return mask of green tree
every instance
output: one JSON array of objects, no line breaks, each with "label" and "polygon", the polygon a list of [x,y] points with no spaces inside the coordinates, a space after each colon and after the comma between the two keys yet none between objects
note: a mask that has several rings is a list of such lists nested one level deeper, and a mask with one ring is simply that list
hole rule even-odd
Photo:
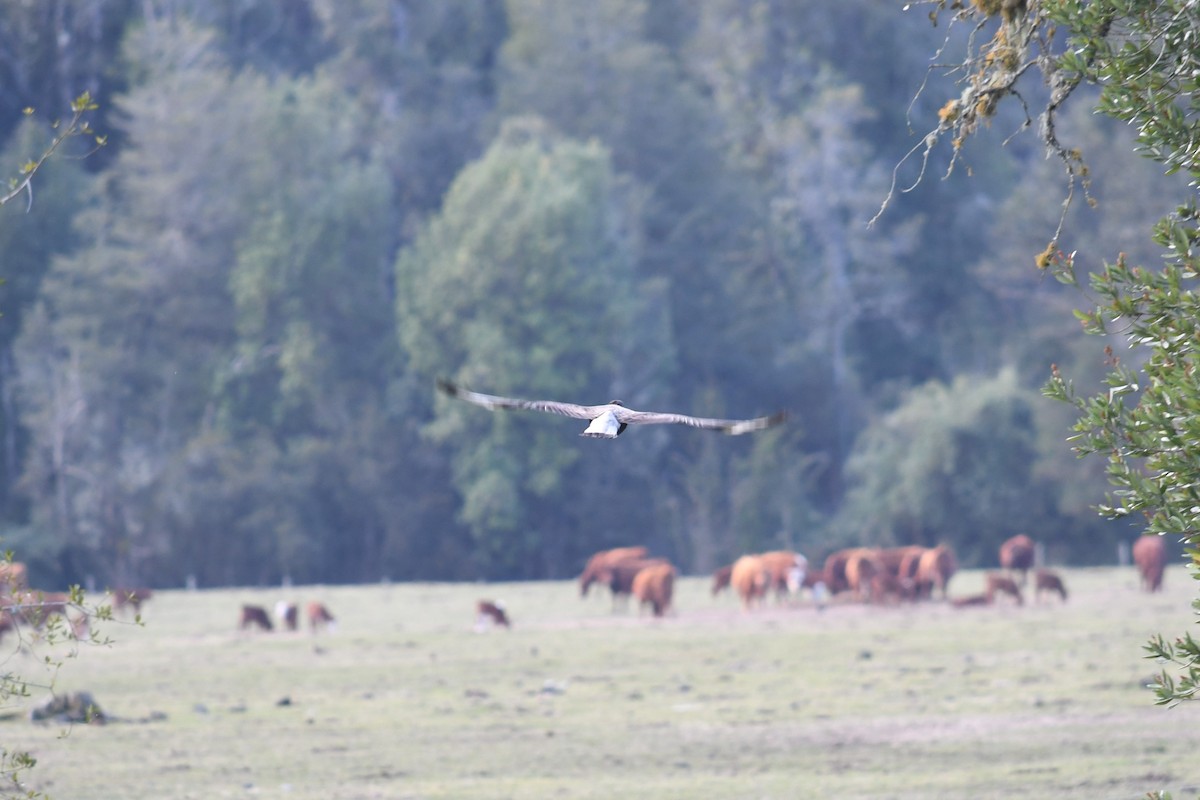
[{"label": "green tree", "polygon": [[[175,31],[151,26],[129,42],[129,64],[153,76],[118,102],[130,126],[125,148],[94,188],[96,202],[77,218],[82,244],[75,253],[55,261],[44,280],[39,306],[26,320],[17,349],[22,385],[22,418],[32,436],[23,484],[29,495],[42,547],[78,568],[127,582],[138,561],[167,547],[170,540],[143,510],[157,479],[208,404],[215,355],[230,343],[233,322],[225,282],[240,219],[237,175],[251,174],[256,142],[253,127],[236,131],[237,120],[220,112],[258,101],[260,87],[249,81],[234,81],[213,50],[212,38],[184,25]],[[238,141],[213,159],[213,142],[228,135]]]},{"label": "green tree", "polygon": [[597,139],[610,150],[616,171],[633,177],[645,191],[639,264],[644,273],[664,278],[680,369],[671,383],[673,403],[696,406],[720,374],[728,390],[762,403],[761,375],[743,354],[768,350],[766,330],[745,321],[744,288],[739,279],[742,252],[748,248],[754,210],[745,176],[729,168],[722,154],[719,119],[669,51],[648,36],[645,0],[605,0],[589,4],[559,3],[546,0],[512,0],[508,3],[510,35],[502,50],[499,66],[498,112],[502,115],[536,114],[577,140]]},{"label": "green tree", "polygon": [[[0,273],[4,288],[0,296],[0,316],[5,322],[0,328],[0,507],[8,520],[19,523],[24,517],[20,503],[13,503],[13,488],[19,476],[22,447],[16,400],[17,382],[13,345],[26,313],[37,297],[43,278],[54,256],[69,251],[77,242],[71,227],[74,216],[83,205],[88,179],[78,158],[73,158],[64,136],[83,136],[78,122],[68,124],[55,135],[49,134],[40,122],[31,118],[20,128],[0,155],[0,163],[26,165],[17,194],[0,209]],[[36,176],[36,191],[30,182]]]},{"label": "green tree", "polygon": [[327,60],[328,68],[352,102],[361,106],[371,142],[376,142],[393,184],[401,216],[396,226],[406,239],[414,235],[424,218],[436,210],[456,173],[483,150],[495,127],[488,124],[495,104],[495,60],[508,29],[502,0],[444,0],[434,3],[396,3],[391,0],[324,0],[316,5],[333,52]]},{"label": "green tree", "polygon": [[[1079,315],[1088,332],[1108,337],[1109,373],[1101,391],[1077,393],[1071,381],[1056,369],[1047,387],[1048,394],[1073,404],[1080,415],[1072,438],[1081,453],[1103,454],[1108,460],[1108,477],[1116,489],[1100,513],[1115,517],[1140,517],[1146,534],[1177,536],[1187,543],[1195,561],[1200,540],[1200,504],[1196,487],[1200,474],[1200,390],[1194,378],[1197,350],[1196,242],[1200,237],[1195,187],[1200,171],[1194,143],[1200,136],[1200,119],[1195,65],[1200,58],[1195,32],[1200,21],[1195,5],[1185,0],[1101,0],[1085,3],[1069,0],[1037,3],[976,2],[955,12],[954,19],[974,24],[985,20],[989,35],[980,37],[961,65],[963,92],[943,105],[937,127],[925,140],[928,148],[948,134],[955,152],[994,115],[1001,101],[1022,94],[1021,76],[1039,69],[1051,92],[1039,115],[1039,135],[1063,167],[1068,193],[1087,192],[1096,157],[1061,139],[1057,124],[1060,110],[1086,84],[1099,87],[1097,109],[1137,130],[1137,152],[1192,180],[1178,195],[1178,205],[1153,227],[1154,241],[1166,251],[1163,264],[1137,267],[1121,254],[1095,271],[1087,282],[1097,304]],[[1059,279],[1074,284],[1080,257],[1071,247],[1064,219],[1037,260],[1039,268],[1052,269]],[[1192,682],[1196,663],[1186,636],[1178,648],[1151,646],[1151,656],[1179,659]],[[1190,695],[1165,676],[1158,688],[1160,700],[1170,702]]]},{"label": "green tree", "polygon": [[[275,169],[289,178],[258,199],[261,212],[243,233],[230,279],[238,332],[234,359],[217,376],[218,427],[232,436],[270,434],[280,446],[282,473],[307,477],[310,492],[297,507],[305,510],[280,530],[291,532],[279,567],[294,578],[317,579],[319,566],[328,578],[378,577],[388,527],[380,504],[388,495],[388,476],[400,455],[390,443],[404,437],[384,412],[386,390],[398,364],[390,286],[394,244],[391,184],[379,158],[355,158],[360,132],[354,107],[344,101],[332,81],[296,83],[267,123]],[[359,459],[377,464],[375,473],[354,468]]]},{"label": "green tree", "polygon": [[[43,549],[123,582],[151,569],[180,581],[189,571],[205,582],[278,580],[284,573],[313,580],[322,564],[332,577],[380,576],[379,553],[397,529],[386,518],[397,516],[385,486],[398,480],[389,470],[402,462],[404,436],[388,427],[387,394],[396,369],[390,289],[394,242],[390,181],[362,137],[361,117],[327,76],[269,81],[252,70],[231,70],[212,31],[155,23],[129,41],[129,65],[143,80],[119,102],[128,122],[128,144],[96,189],[102,199],[77,220],[86,247],[54,264],[43,288],[41,311],[31,314],[22,334],[23,404],[32,439],[25,479]],[[212,546],[185,566],[169,556],[199,538]],[[356,446],[374,443],[363,458],[378,470],[351,469]],[[232,499],[225,506],[206,507],[198,486]],[[245,552],[246,559],[227,560],[221,553]]]},{"label": "green tree", "polygon": [[1014,533],[1027,532],[1040,539],[1056,525],[1052,489],[1035,478],[1036,450],[1034,411],[1037,393],[1020,387],[1014,371],[1010,370],[985,381],[964,376],[947,385],[935,381],[913,390],[899,407],[872,423],[862,434],[846,467],[851,485],[836,528],[843,531],[848,543],[867,541],[882,545],[911,543],[952,545],[962,563],[975,566],[993,563],[1000,543]]},{"label": "green tree", "polygon": [[[581,398],[621,394],[620,360],[633,357],[640,291],[646,283],[636,272],[637,193],[615,175],[608,152],[596,142],[579,143],[553,132],[538,119],[510,120],[484,156],[463,170],[450,189],[442,209],[397,263],[397,312],[400,338],[413,372],[431,389],[438,374],[489,391]],[[562,567],[547,558],[554,541],[600,521],[568,520],[590,489],[579,477],[583,455],[572,427],[518,414],[488,414],[460,403],[440,402],[428,434],[450,451],[454,483],[462,497],[461,518],[477,539],[489,573],[515,576],[545,573]]]},{"label": "green tree", "polygon": [[[659,404],[709,415],[754,414],[787,404],[801,394],[795,373],[777,366],[779,341],[787,337],[795,309],[780,302],[781,291],[769,269],[778,264],[763,260],[760,233],[768,208],[750,173],[730,157],[729,138],[736,135],[711,99],[710,88],[686,69],[684,56],[697,8],[687,5],[668,7],[639,0],[608,0],[587,4],[513,0],[508,3],[510,34],[502,50],[498,68],[498,112],[505,115],[536,113],[576,139],[596,138],[611,151],[615,169],[635,179],[644,192],[638,271],[658,278],[672,350],[652,365],[639,360],[624,360],[620,371],[630,386],[644,388]],[[729,485],[717,477],[732,474],[733,462],[750,443],[710,442],[687,431],[662,431],[668,442],[661,462],[642,461],[656,470],[651,503],[662,546],[689,569],[728,549],[732,508]],[[647,340],[651,348],[662,347],[663,337]]]}]

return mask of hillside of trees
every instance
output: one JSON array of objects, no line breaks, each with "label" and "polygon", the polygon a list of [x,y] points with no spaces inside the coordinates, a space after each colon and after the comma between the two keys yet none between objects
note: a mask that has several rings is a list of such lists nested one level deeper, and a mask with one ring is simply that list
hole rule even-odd
[{"label": "hillside of trees", "polygon": [[[642,542],[690,572],[706,571],[744,551],[793,546],[815,559],[846,543],[951,543],[966,567],[994,564],[999,541],[1022,531],[1043,542],[1057,563],[1109,563],[1136,530],[1095,514],[1106,488],[1103,462],[1078,461],[1066,442],[1073,411],[1040,395],[1055,363],[1083,386],[1100,386],[1107,356],[1070,313],[1087,298],[1042,276],[1033,261],[1058,227],[1065,187],[1061,167],[1025,136],[1019,107],[1002,111],[947,175],[947,155],[903,161],[957,87],[928,68],[947,35],[922,13],[874,0],[440,0],[434,4],[397,0],[0,0],[0,164],[13,173],[53,136],[48,124],[85,90],[101,105],[92,124],[110,143],[96,154],[46,162],[30,198],[0,207],[0,542],[29,564],[38,584],[198,585],[567,577],[596,549]],[[1133,154],[1131,133],[1082,105],[1062,123],[1061,138],[1106,163],[1068,215],[1065,230],[1080,270],[1122,250],[1137,264],[1160,259],[1148,231],[1173,204],[1161,168]],[[634,429],[612,442],[579,438],[579,421],[517,412],[496,414],[437,395],[439,375],[484,392],[741,418],[788,409],[788,425],[736,439],[674,425]],[[894,181],[901,192],[869,227]]]}]

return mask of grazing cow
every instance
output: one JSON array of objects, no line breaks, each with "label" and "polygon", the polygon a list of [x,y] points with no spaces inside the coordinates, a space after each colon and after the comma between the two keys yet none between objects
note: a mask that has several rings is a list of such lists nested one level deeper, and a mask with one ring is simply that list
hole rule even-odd
[{"label": "grazing cow", "polygon": [[931,597],[936,589],[944,601],[949,581],[957,570],[957,562],[951,549],[946,545],[942,544],[935,547],[924,550],[919,559],[914,580],[916,585],[918,595]]},{"label": "grazing cow", "polygon": [[845,564],[845,577],[848,588],[857,600],[872,600],[872,586],[876,576],[886,573],[886,569],[875,548],[856,548],[850,552]]},{"label": "grazing cow", "polygon": [[1007,594],[1016,600],[1017,605],[1023,605],[1023,597],[1019,586],[1011,577],[997,573],[989,573],[986,578],[986,593],[989,602],[994,602],[997,593]]},{"label": "grazing cow", "polygon": [[40,630],[46,625],[50,618],[57,615],[67,618],[67,608],[70,603],[70,596],[66,593],[35,590],[28,590],[11,595],[7,600],[6,610],[18,621]]},{"label": "grazing cow", "polygon": [[987,593],[954,598],[950,601],[951,605],[956,608],[963,608],[989,605],[993,600]]},{"label": "grazing cow", "polygon": [[1001,568],[1020,573],[1020,586],[1026,585],[1028,570],[1034,566],[1035,556],[1035,543],[1030,537],[1024,534],[1019,534],[1010,538],[1001,544],[999,551]]},{"label": "grazing cow", "polygon": [[310,629],[314,634],[321,628],[333,629],[336,625],[335,619],[326,606],[318,602],[314,601],[309,603],[306,609],[308,620],[310,625]]},{"label": "grazing cow", "polygon": [[14,595],[28,589],[26,565],[22,562],[16,562],[0,561],[0,596]]},{"label": "grazing cow", "polygon": [[830,593],[836,595],[848,590],[849,586],[846,576],[846,564],[854,548],[850,548],[833,552],[826,558],[823,569],[825,582]]},{"label": "grazing cow", "polygon": [[637,575],[643,568],[670,563],[660,558],[633,558],[618,561],[603,568],[595,582],[609,586],[614,602],[614,610],[618,600],[626,600],[633,592],[633,583]]},{"label": "grazing cow", "polygon": [[878,551],[879,558],[889,573],[898,577],[913,579],[916,575],[916,566],[921,554],[927,549],[920,545],[907,545],[897,547],[885,548]]},{"label": "grazing cow", "polygon": [[759,555],[745,555],[737,559],[732,566],[730,581],[732,588],[741,600],[743,609],[748,611],[756,604],[760,603],[770,587],[770,573]]},{"label": "grazing cow", "polygon": [[591,585],[598,582],[606,582],[603,578],[611,567],[622,561],[633,559],[641,559],[646,557],[649,551],[643,546],[631,546],[612,549],[598,552],[591,556],[579,578],[581,597],[585,597]]},{"label": "grazing cow", "polygon": [[275,615],[282,627],[286,627],[290,631],[296,631],[298,628],[298,604],[280,599],[275,606]]},{"label": "grazing cow", "polygon": [[769,579],[768,588],[774,590],[778,599],[782,601],[787,595],[798,593],[804,582],[807,569],[807,559],[801,554],[788,550],[764,552],[760,556],[768,574]]},{"label": "grazing cow", "polygon": [[477,602],[476,610],[477,610],[475,630],[480,632],[492,625],[502,626],[511,629],[511,623],[502,604],[491,600],[482,599]]},{"label": "grazing cow", "polygon": [[242,604],[239,628],[244,630],[252,626],[257,626],[266,631],[273,631],[273,626],[266,610],[260,606],[247,604]]},{"label": "grazing cow", "polygon": [[141,605],[152,597],[152,591],[148,588],[117,588],[112,590],[112,603],[114,611],[122,611],[127,607],[131,608],[135,615],[140,613]]},{"label": "grazing cow", "polygon": [[733,565],[729,564],[721,567],[714,571],[712,575],[712,583],[711,594],[715,597],[731,585],[731,580]]},{"label": "grazing cow", "polygon": [[1142,535],[1134,543],[1132,549],[1132,556],[1139,574],[1141,589],[1150,592],[1156,592],[1161,591],[1167,556],[1165,541],[1161,535]]},{"label": "grazing cow", "polygon": [[874,576],[871,582],[871,596],[879,602],[898,601],[911,601],[917,599],[917,586],[913,579],[893,574],[886,570]]},{"label": "grazing cow", "polygon": [[1057,592],[1060,596],[1062,601],[1066,602],[1068,594],[1064,584],[1060,576],[1056,573],[1047,569],[1039,569],[1035,571],[1034,579],[1035,583],[1035,600],[1040,603],[1042,592]]},{"label": "grazing cow", "polygon": [[673,593],[673,585],[676,572],[674,566],[667,562],[660,562],[646,566],[637,572],[632,583],[631,594],[637,598],[641,607],[650,605],[654,616],[661,617],[670,609]]}]

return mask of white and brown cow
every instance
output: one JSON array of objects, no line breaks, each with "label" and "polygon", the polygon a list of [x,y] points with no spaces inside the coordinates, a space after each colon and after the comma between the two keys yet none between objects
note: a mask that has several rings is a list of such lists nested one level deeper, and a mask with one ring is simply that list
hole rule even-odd
[{"label": "white and brown cow", "polygon": [[298,630],[299,612],[298,604],[285,600],[279,600],[275,606],[275,615],[281,626],[290,631],[294,631]]},{"label": "white and brown cow", "polygon": [[306,613],[311,632],[315,633],[322,628],[332,631],[336,626],[336,620],[325,605],[319,602],[314,601],[307,604]]}]

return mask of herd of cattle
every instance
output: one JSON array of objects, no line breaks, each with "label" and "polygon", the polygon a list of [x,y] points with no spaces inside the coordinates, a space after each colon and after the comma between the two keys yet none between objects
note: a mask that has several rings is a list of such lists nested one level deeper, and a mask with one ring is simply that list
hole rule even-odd
[{"label": "herd of cattle", "polygon": [[[57,617],[65,620],[71,634],[77,638],[84,638],[90,629],[90,617],[87,610],[75,602],[69,593],[31,589],[28,583],[27,568],[23,562],[0,562],[0,639],[8,633],[17,631],[20,625],[39,631],[45,629],[50,621]],[[122,613],[129,609],[136,615],[140,614],[142,604],[152,597],[153,591],[147,588],[122,588],[111,590],[110,600],[112,612]]]},{"label": "herd of cattle", "polygon": [[[811,567],[803,554],[785,550],[745,555],[713,572],[711,593],[715,597],[727,589],[736,594],[746,612],[760,606],[772,595],[784,603],[806,591],[818,608],[836,599],[881,604],[912,602],[938,597],[959,608],[989,605],[1002,598],[1022,605],[1029,574],[1033,570],[1035,600],[1041,602],[1043,595],[1057,595],[1060,601],[1067,601],[1068,591],[1060,575],[1051,569],[1035,568],[1036,543],[1023,533],[1005,541],[999,548],[1000,571],[986,573],[983,593],[956,597],[948,596],[948,583],[957,570],[957,560],[948,545],[929,547],[915,545],[885,548],[854,547],[831,552],[819,569]],[[608,586],[615,603],[630,598],[662,617],[671,607],[676,569],[665,559],[650,557],[646,547],[636,546],[604,550],[591,556],[579,578],[581,596],[586,596],[592,586]],[[1132,553],[1144,590],[1159,591],[1167,556],[1163,538],[1143,535],[1135,542]]]},{"label": "herd of cattle", "polygon": [[[811,567],[804,556],[790,549],[745,555],[713,572],[711,593],[715,597],[727,589],[736,594],[746,612],[763,605],[771,594],[784,603],[807,592],[818,608],[836,600],[882,604],[913,602],[938,597],[956,607],[988,605],[1003,597],[1022,605],[1029,572],[1033,570],[1035,599],[1040,601],[1043,594],[1056,594],[1064,603],[1069,595],[1061,576],[1049,569],[1035,569],[1035,541],[1022,534],[1005,541],[998,550],[1001,570],[986,573],[983,593],[950,598],[947,589],[958,563],[949,546],[854,547],[830,553],[819,570]],[[667,560],[650,556],[647,547],[635,546],[599,551],[589,559],[578,579],[582,597],[594,586],[608,586],[615,603],[632,598],[658,618],[671,611],[677,569]],[[0,638],[22,625],[41,631],[53,617],[62,617],[75,637],[87,636],[90,620],[86,609],[74,603],[68,593],[31,590],[23,562],[0,562]],[[1144,591],[1160,591],[1168,554],[1163,537],[1141,536],[1133,544],[1132,555]],[[153,591],[145,588],[119,588],[111,590],[111,608],[118,613],[130,609],[137,615]],[[502,603],[484,599],[476,604],[476,631],[493,626],[512,627]],[[276,628],[265,607],[245,603],[242,607],[237,628],[270,631]],[[336,621],[326,606],[316,601],[306,604],[305,615],[311,632],[334,627]],[[298,630],[300,611],[298,604],[281,600],[274,610],[281,629]]]},{"label": "herd of cattle", "polygon": [[[274,630],[274,625],[266,609],[262,606],[251,604],[242,604],[238,626],[240,630],[257,629],[270,632]],[[336,620],[326,606],[320,602],[312,601],[305,606],[305,614],[310,630],[315,633],[323,629],[333,629],[336,625]],[[282,600],[275,604],[275,616],[281,628],[290,631],[297,631],[299,627],[299,605],[293,602]]]}]

